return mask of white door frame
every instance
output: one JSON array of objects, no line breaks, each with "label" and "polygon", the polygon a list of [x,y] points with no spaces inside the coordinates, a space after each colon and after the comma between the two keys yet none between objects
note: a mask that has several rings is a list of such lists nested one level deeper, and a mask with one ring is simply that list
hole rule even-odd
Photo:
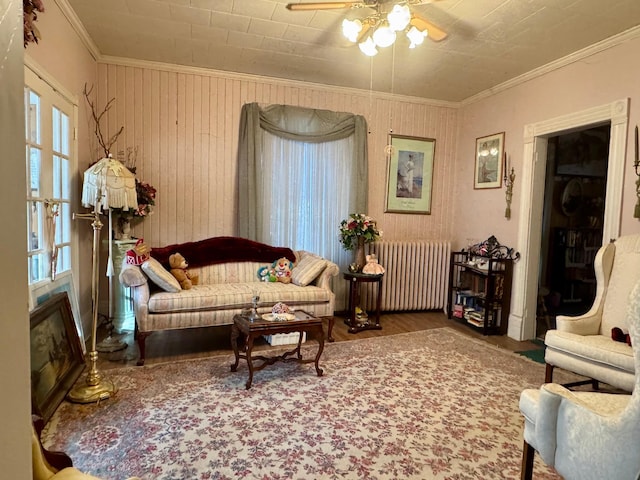
[{"label": "white door frame", "polygon": [[603,231],[603,243],[618,237],[620,232],[624,171],[624,164],[626,153],[629,107],[629,99],[625,98],[593,108],[524,126],[524,147],[522,173],[522,200],[520,205],[517,246],[522,258],[514,266],[514,278],[508,334],[512,338],[523,340],[535,338],[536,330],[536,314],[541,236],[546,164],[547,139],[552,136],[610,122],[611,126]]}]

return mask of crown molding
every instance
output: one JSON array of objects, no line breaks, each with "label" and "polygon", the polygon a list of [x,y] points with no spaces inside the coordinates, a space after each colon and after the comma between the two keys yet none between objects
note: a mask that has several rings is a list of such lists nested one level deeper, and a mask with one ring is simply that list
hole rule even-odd
[{"label": "crown molding", "polygon": [[561,58],[525,73],[461,101],[460,105],[465,106],[476,102],[544,75],[616,46],[630,40],[640,37],[640,26],[636,26],[618,34],[613,36]]},{"label": "crown molding", "polygon": [[75,12],[68,2],[68,0],[54,0],[60,9],[65,18],[69,21],[73,29],[78,35],[80,39],[94,59],[99,62],[102,56],[99,50]]},{"label": "crown molding", "polygon": [[301,88],[311,88],[324,91],[359,96],[373,96],[377,99],[383,99],[394,101],[407,102],[439,107],[456,108],[460,106],[459,102],[443,101],[383,92],[366,90],[349,87],[336,86],[296,80],[291,80],[274,77],[220,70],[201,67],[182,65],[112,56],[102,56],[99,63],[157,70],[178,73],[198,75],[213,77],[221,77],[233,80],[258,82],[268,82],[274,85]]}]

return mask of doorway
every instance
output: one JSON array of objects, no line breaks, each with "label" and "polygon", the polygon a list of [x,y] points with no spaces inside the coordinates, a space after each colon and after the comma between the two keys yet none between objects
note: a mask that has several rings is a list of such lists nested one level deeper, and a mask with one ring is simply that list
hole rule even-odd
[{"label": "doorway", "polygon": [[518,230],[517,249],[521,255],[520,261],[514,265],[514,276],[508,336],[518,340],[534,339],[536,335],[536,317],[541,246],[543,209],[544,201],[548,138],[563,133],[587,128],[591,126],[610,123],[610,139],[602,235],[606,242],[619,236],[621,223],[620,211],[622,200],[629,112],[629,97],[609,103],[531,124],[527,124],[524,128],[521,194],[518,217]]},{"label": "doorway", "polygon": [[560,315],[579,315],[587,312],[592,305],[596,292],[596,283],[593,263],[597,252],[602,244],[605,199],[611,126],[608,124],[548,137],[540,262],[540,271],[536,318],[536,337],[543,339],[546,331],[555,327],[555,316]]}]

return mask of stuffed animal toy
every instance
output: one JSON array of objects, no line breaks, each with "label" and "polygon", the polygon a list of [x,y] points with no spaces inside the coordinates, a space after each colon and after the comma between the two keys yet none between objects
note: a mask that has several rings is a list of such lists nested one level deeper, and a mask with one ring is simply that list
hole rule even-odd
[{"label": "stuffed animal toy", "polygon": [[170,268],[170,273],[177,279],[180,284],[182,289],[185,290],[191,289],[193,285],[197,285],[199,281],[199,276],[190,274],[187,270],[188,264],[185,258],[181,254],[176,252],[169,257]]},{"label": "stuffed animal toy", "polygon": [[378,264],[377,256],[375,254],[366,255],[366,260],[367,262],[363,268],[361,273],[379,275],[385,273],[385,268]]},{"label": "stuffed animal toy", "polygon": [[285,257],[283,257],[273,262],[272,267],[274,271],[276,278],[278,282],[287,283],[287,284],[291,282],[291,269],[293,268],[293,264],[290,260]]},{"label": "stuffed animal toy", "polygon": [[277,280],[274,269],[270,266],[264,266],[259,268],[257,272],[257,276],[260,281],[269,282],[276,282]]},{"label": "stuffed animal toy", "polygon": [[631,338],[628,332],[625,334],[621,328],[617,327],[613,327],[612,330],[611,335],[613,340],[619,342],[627,343],[627,345],[632,346],[631,343]]}]

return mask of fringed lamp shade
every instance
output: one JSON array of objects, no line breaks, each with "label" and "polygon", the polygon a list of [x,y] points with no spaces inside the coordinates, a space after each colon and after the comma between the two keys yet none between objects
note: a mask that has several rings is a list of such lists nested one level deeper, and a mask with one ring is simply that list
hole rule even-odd
[{"label": "fringed lamp shade", "polygon": [[82,196],[82,204],[87,207],[94,206],[98,203],[99,209],[106,211],[112,208],[120,208],[126,211],[130,209],[137,209],[138,205],[135,181],[135,175],[117,160],[110,157],[102,159],[85,171],[84,176]]}]

